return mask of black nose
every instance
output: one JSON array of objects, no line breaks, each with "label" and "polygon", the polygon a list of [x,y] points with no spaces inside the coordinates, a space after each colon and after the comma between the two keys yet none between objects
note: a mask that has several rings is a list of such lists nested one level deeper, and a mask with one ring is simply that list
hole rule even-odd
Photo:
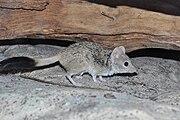
[{"label": "black nose", "polygon": [[131,74],[133,74],[133,76],[138,75],[138,74],[139,73],[135,72]]}]

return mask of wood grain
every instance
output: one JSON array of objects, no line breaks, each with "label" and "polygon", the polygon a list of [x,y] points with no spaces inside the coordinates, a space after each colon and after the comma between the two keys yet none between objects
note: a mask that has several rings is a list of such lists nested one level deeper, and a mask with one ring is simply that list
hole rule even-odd
[{"label": "wood grain", "polygon": [[145,2],[141,0],[128,0],[125,2],[119,2],[116,0],[111,5],[109,1],[105,0],[104,1],[100,0],[95,1],[91,0],[23,0],[0,0],[0,40],[8,39],[25,38],[32,38],[66,40],[73,40],[78,41],[83,39],[84,40],[94,41],[101,44],[102,46],[111,48],[116,46],[123,45],[125,46],[128,52],[139,49],[146,48],[162,48],[167,49],[180,50],[180,2],[176,1],[172,2],[169,0],[162,1],[160,0],[148,0]]}]

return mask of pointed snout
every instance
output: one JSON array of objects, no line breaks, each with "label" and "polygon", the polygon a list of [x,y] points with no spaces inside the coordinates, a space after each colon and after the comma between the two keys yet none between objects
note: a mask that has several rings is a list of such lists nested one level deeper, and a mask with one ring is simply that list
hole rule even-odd
[{"label": "pointed snout", "polygon": [[131,73],[138,74],[138,72],[135,66],[132,65],[131,69]]}]

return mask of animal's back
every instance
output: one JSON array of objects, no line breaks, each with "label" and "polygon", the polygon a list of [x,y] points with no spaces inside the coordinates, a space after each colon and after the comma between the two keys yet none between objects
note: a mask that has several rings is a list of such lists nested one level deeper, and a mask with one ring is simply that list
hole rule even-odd
[{"label": "animal's back", "polygon": [[101,52],[104,49],[101,46],[95,43],[89,42],[79,42],[81,43],[76,43],[66,48],[62,51],[60,56],[58,56],[62,58],[60,58],[60,62],[65,69],[70,72],[75,74],[79,72],[88,72],[94,65],[95,67],[95,58],[99,57]]}]

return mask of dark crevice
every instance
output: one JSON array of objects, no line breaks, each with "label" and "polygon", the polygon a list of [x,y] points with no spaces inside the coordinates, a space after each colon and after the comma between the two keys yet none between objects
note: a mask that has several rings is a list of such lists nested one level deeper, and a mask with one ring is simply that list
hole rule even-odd
[{"label": "dark crevice", "polygon": [[132,58],[139,57],[154,57],[159,58],[170,59],[180,61],[180,51],[170,50],[163,49],[157,48],[149,48],[145,49],[141,49],[128,53],[127,55]]},{"label": "dark crevice", "polygon": [[[137,57],[155,57],[160,58],[171,59],[180,61],[180,51],[173,50],[169,50],[158,48],[148,48],[146,49],[140,49],[126,54],[128,55],[128,56],[132,58]],[[53,45],[58,46],[67,47],[72,44],[77,43],[73,41],[62,40],[48,39],[35,39],[23,38],[19,38],[21,39],[5,40],[0,40],[0,46],[7,45],[17,45],[15,44],[22,45],[28,45],[26,44],[33,45],[43,44],[46,45]]]},{"label": "dark crevice", "polygon": [[[78,32],[74,32],[72,33],[62,33],[60,34],[71,35],[85,35],[83,34],[87,35],[85,34],[90,35],[92,35],[97,36],[95,35],[99,36],[97,35],[102,36],[118,36],[127,35],[131,35],[136,34],[149,36],[158,37],[162,37],[167,36],[167,37],[169,36],[165,35],[161,34],[163,35],[153,34],[142,32],[130,32],[115,34],[106,34],[92,33],[87,33],[83,32],[85,33],[80,32],[82,33]],[[171,37],[170,35],[169,37]]]},{"label": "dark crevice", "polygon": [[0,46],[7,45],[17,45],[15,44],[24,45],[28,44],[31,45],[37,45],[39,44],[52,45],[65,47],[69,47],[68,46],[75,43],[74,41],[61,40],[49,39],[35,39],[19,38],[21,39],[6,40],[0,40]]},{"label": "dark crevice", "polygon": [[180,14],[180,1],[178,0],[172,0],[174,1],[170,0],[83,0],[86,1],[93,3],[107,6],[111,7],[115,7],[114,8],[118,6],[128,6],[151,11],[158,12],[166,14],[174,15],[179,16]]}]

